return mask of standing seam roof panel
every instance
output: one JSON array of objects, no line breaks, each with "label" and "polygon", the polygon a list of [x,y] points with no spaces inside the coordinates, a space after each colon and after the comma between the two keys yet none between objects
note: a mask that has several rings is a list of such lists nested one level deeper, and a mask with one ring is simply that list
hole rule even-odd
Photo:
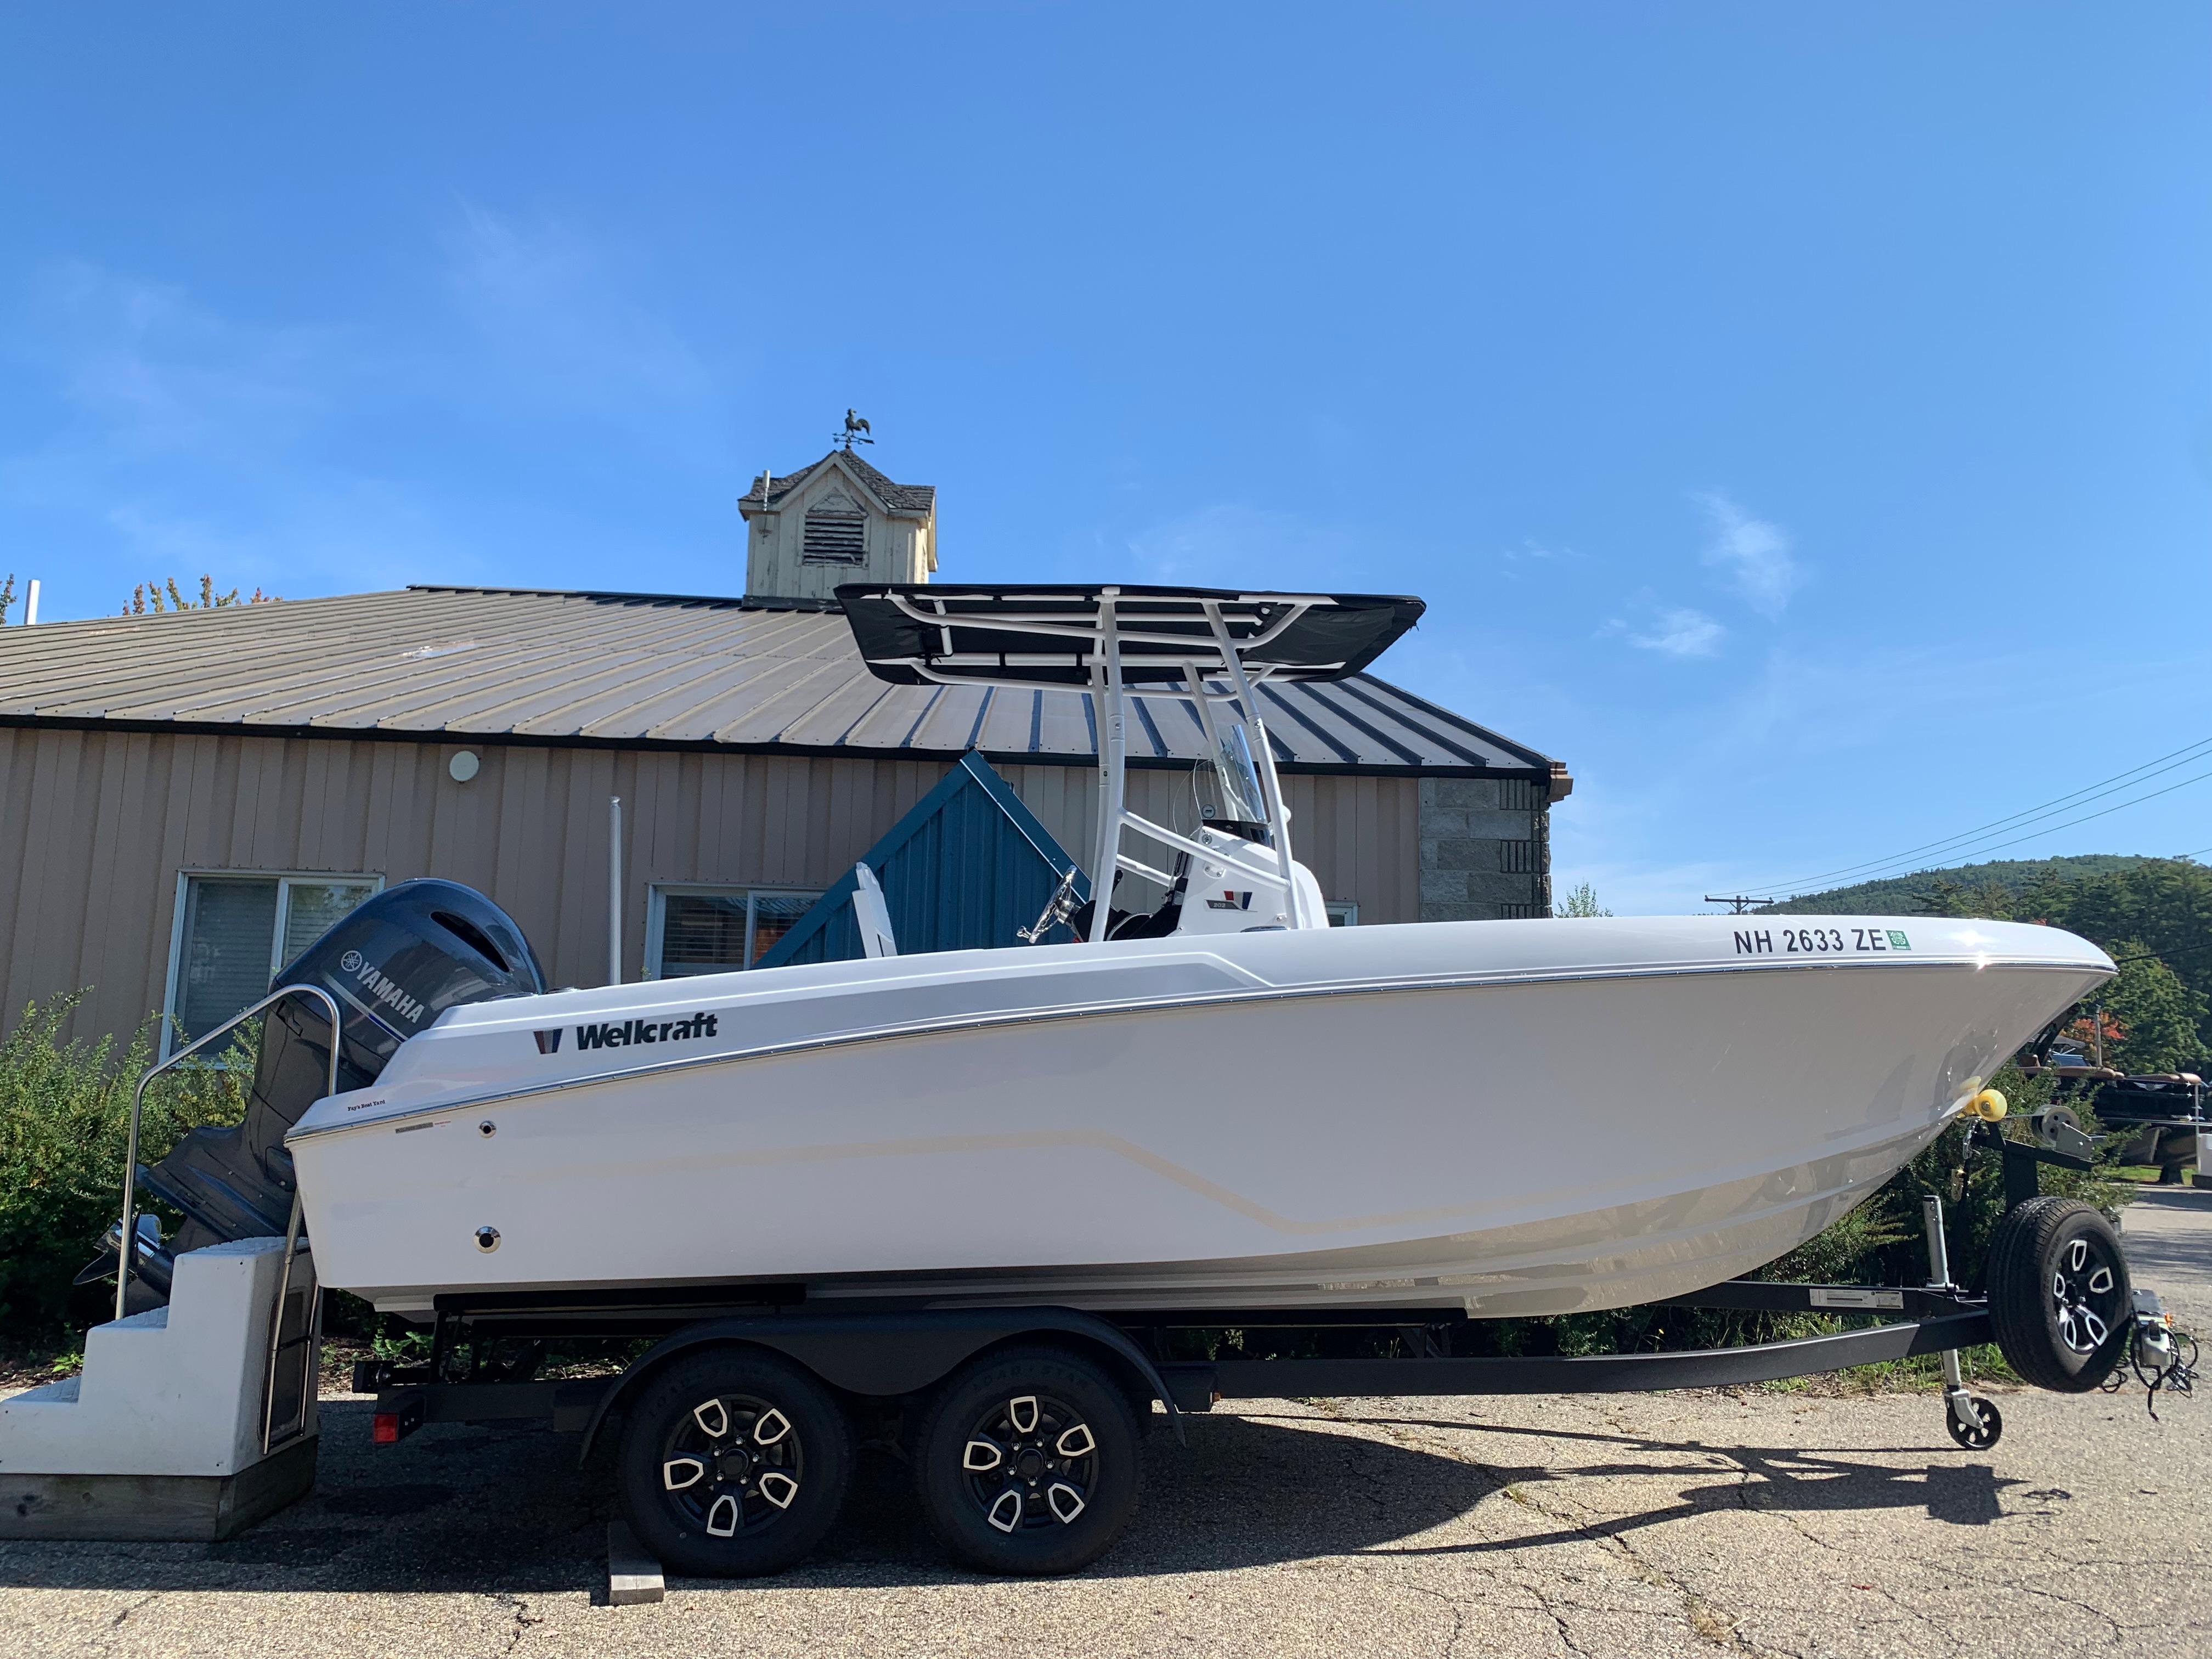
[{"label": "standing seam roof panel", "polygon": [[[14,722],[117,722],[434,738],[700,744],[732,747],[954,755],[968,751],[1089,764],[1096,755],[1087,699],[1073,690],[1000,696],[988,688],[893,687],[874,679],[860,659],[841,615],[818,609],[715,598],[439,587],[0,629],[0,717]],[[1270,735],[1280,763],[1301,769],[1402,773],[1487,771],[1547,779],[1553,764],[1536,752],[1369,675],[1333,684],[1264,688]],[[1139,698],[1129,747],[1139,765],[1197,759],[1206,746],[1197,710],[1178,699],[1179,714]]]}]

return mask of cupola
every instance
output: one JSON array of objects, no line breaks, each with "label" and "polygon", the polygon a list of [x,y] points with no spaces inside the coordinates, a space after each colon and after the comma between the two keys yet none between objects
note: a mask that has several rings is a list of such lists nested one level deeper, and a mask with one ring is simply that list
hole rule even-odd
[{"label": "cupola", "polygon": [[738,504],[747,526],[746,598],[831,601],[837,585],[856,581],[926,582],[937,567],[933,486],[896,483],[846,447],[789,474],[762,474]]}]

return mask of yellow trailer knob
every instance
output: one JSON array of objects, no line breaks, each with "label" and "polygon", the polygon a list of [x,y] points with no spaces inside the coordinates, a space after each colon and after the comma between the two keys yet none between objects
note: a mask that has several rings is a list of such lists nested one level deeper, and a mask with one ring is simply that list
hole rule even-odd
[{"label": "yellow trailer knob", "polygon": [[2008,1113],[2008,1103],[2002,1092],[1993,1089],[1984,1089],[1972,1097],[1967,1103],[1966,1111],[1986,1122],[1994,1123],[2002,1120]]}]

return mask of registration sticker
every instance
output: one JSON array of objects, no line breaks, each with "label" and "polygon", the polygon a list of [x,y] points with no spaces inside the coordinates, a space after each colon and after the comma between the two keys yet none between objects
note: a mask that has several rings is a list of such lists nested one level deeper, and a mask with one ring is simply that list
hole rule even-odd
[{"label": "registration sticker", "polygon": [[1815,926],[1735,931],[1733,936],[1735,955],[1852,955],[1911,950],[1908,936],[1900,930],[1858,927],[1846,928]]}]

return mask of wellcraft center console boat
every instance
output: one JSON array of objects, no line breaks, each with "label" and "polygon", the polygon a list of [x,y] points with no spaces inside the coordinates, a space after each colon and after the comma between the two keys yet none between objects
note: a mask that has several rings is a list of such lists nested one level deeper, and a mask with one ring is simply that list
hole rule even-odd
[{"label": "wellcraft center console boat", "polygon": [[[836,1519],[858,1436],[905,1447],[931,1526],[961,1559],[993,1571],[1067,1571],[1105,1550],[1135,1505],[1135,1440],[1156,1400],[1174,1416],[1231,1396],[1629,1389],[1738,1382],[1940,1352],[1952,1437],[1985,1449],[2002,1429],[1996,1407],[1966,1393],[1957,1350],[1994,1337],[2029,1382],[2078,1393],[2133,1360],[2181,1389],[2189,1374],[2096,1210],[2036,1192],[2037,1169],[2085,1158],[1996,1135],[1989,1077],[2025,1041],[2114,971],[2102,951],[2058,929],[1917,916],[1524,920],[1330,928],[1320,886],[1298,861],[1264,722],[1267,685],[1359,672],[1421,613],[1411,599],[1152,588],[859,586],[838,594],[870,668],[894,684],[1060,688],[1087,695],[1100,738],[1094,896],[1072,866],[1036,922],[1002,948],[898,956],[876,881],[854,878],[863,959],[551,993],[520,929],[482,895],[441,880],[409,881],[366,902],[277,977],[244,1121],[191,1133],[139,1181],[186,1216],[178,1249],[283,1235],[277,1303],[318,1282],[434,1327],[429,1364],[362,1363],[380,1443],[430,1422],[531,1419],[594,1435],[618,1421],[623,1513],[658,1558],[702,1576],[772,1571],[805,1555]],[[1811,1239],[1966,1112],[2003,1159],[2008,1208],[1990,1249],[1987,1294],[1951,1282],[1938,1199],[1926,1200],[1931,1281],[1923,1288],[1726,1283]],[[1470,1322],[1688,1298],[1763,1312],[1897,1310],[1902,1322],[1741,1349],[1563,1359],[1487,1358]],[[1125,805],[1123,724],[1137,698],[1204,738],[1188,830],[1153,823]],[[500,1346],[582,1334],[665,1337],[619,1376],[533,1383]],[[180,1263],[137,1229],[126,1182],[117,1303],[157,1297]],[[312,1318],[269,1335],[262,1451],[278,1446],[278,1362],[312,1368]],[[1247,1348],[1255,1329],[1376,1329],[1388,1353]],[[1177,1331],[1234,1329],[1236,1339],[1177,1349]]]},{"label": "wellcraft center console boat", "polygon": [[[1330,928],[1315,878],[1296,860],[1257,690],[1267,682],[1340,678],[1364,668],[1421,612],[1411,599],[1152,589],[860,586],[839,595],[870,667],[891,682],[1082,688],[1098,709],[1100,860],[1166,890],[1151,915],[1060,902],[1060,943],[843,962],[545,994],[518,929],[474,894],[409,883],[363,906],[285,977],[321,985],[345,1007],[347,1089],[309,1106],[285,1133],[321,1280],[423,1318],[440,1294],[740,1282],[802,1285],[808,1302],[888,1298],[934,1306],[1042,1302],[1092,1310],[1401,1304],[1498,1317],[1607,1309],[1692,1291],[1773,1261],[1857,1203],[1954,1118],[2020,1042],[2113,971],[2101,951],[2056,928],[1913,917],[1724,917],[1509,921]],[[1140,696],[1204,727],[1203,823],[1182,834],[1124,808],[1124,711]],[[301,1004],[297,1029],[319,1063],[320,1018]]]}]

